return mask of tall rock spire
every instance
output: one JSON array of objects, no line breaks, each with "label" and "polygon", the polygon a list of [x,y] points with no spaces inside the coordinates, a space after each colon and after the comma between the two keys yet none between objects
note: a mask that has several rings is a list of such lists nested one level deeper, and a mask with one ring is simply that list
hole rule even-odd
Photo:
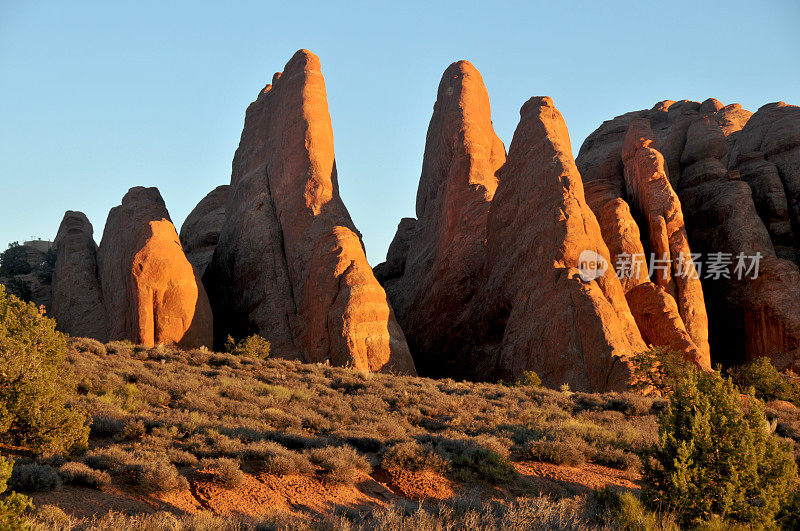
[{"label": "tall rock spire", "polygon": [[441,355],[443,342],[452,340],[453,324],[480,286],[485,253],[486,218],[498,183],[496,173],[505,161],[505,148],[492,127],[489,98],[480,73],[467,60],[450,64],[442,76],[427,134],[425,150],[416,203],[417,220],[403,219],[385,265],[377,268],[408,339],[419,368],[427,374],[447,374],[452,370],[446,366],[458,362]]},{"label": "tall rock spire", "polygon": [[204,277],[217,318],[217,337],[258,333],[271,340],[275,351],[310,362],[329,362],[365,370],[415,373],[408,347],[383,290],[368,265],[360,237],[339,195],[333,144],[333,136],[324,81],[318,57],[306,50],[299,50],[248,108],[241,140],[233,161],[230,195],[226,210],[226,217],[213,258]]}]

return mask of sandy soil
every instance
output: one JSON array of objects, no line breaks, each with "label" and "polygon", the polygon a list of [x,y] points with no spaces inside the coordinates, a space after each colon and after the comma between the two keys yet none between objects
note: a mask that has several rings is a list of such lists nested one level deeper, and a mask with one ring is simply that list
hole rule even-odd
[{"label": "sandy soil", "polygon": [[[384,470],[378,469],[371,476],[360,472],[355,485],[336,485],[323,482],[314,477],[297,475],[274,476],[263,473],[252,475],[246,473],[243,484],[234,488],[226,488],[215,483],[211,474],[199,470],[184,471],[190,485],[190,490],[181,490],[144,497],[124,485],[115,485],[104,491],[85,488],[67,487],[60,491],[32,495],[37,507],[55,505],[74,517],[102,516],[111,511],[129,513],[148,513],[164,510],[180,513],[191,513],[203,510],[222,515],[236,515],[257,516],[282,511],[311,516],[330,513],[335,506],[364,510],[385,505],[398,498],[417,500],[432,499],[446,499],[467,488],[431,471]],[[529,484],[542,494],[568,496],[607,486],[616,489],[639,490],[637,475],[593,464],[586,464],[580,467],[570,467],[527,461],[513,463],[517,470]]]}]

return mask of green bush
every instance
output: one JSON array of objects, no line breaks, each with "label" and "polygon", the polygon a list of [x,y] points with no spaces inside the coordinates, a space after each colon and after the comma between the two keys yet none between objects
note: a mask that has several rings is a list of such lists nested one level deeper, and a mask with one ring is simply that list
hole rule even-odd
[{"label": "green bush", "polygon": [[539,387],[542,385],[542,381],[536,372],[532,371],[524,371],[521,377],[516,380],[512,385],[514,387]]},{"label": "green bush", "polygon": [[17,242],[11,242],[7,250],[0,254],[0,276],[11,276],[29,274],[31,271],[31,267],[28,262],[27,257],[27,252],[25,248]]},{"label": "green bush", "polygon": [[772,434],[760,403],[751,397],[747,402],[747,408],[742,408],[742,398],[731,380],[722,378],[719,374],[690,371],[675,387],[666,411],[659,419],[659,443],[650,449],[650,457],[643,460],[643,498],[653,507],[668,507],[674,509],[684,525],[695,525],[717,519],[732,523],[772,526],[776,515],[788,501],[798,486],[797,468],[788,444]]},{"label": "green bush", "polygon": [[225,350],[233,355],[250,357],[262,359],[267,359],[270,355],[270,342],[261,336],[257,335],[251,335],[237,342],[229,335],[225,344]]},{"label": "green bush", "polygon": [[[6,530],[18,530],[31,528],[23,517],[23,512],[34,507],[31,501],[27,496],[12,492],[0,499],[0,529]],[[9,461],[0,456],[0,494],[5,493],[8,481],[12,475],[13,461]]]},{"label": "green bush", "polygon": [[780,374],[767,357],[762,356],[730,371],[734,382],[745,393],[752,387],[756,397],[764,401],[781,400],[800,406],[800,384],[792,381]]},{"label": "green bush", "polygon": [[654,393],[661,396],[667,396],[671,394],[677,383],[686,373],[696,371],[695,366],[684,359],[683,355],[666,347],[655,347],[650,350],[635,355],[631,360],[632,372],[631,370],[630,385],[631,389],[637,392],[648,393]]},{"label": "green bush", "polygon": [[32,303],[26,303],[12,295],[7,295],[0,285],[0,442],[24,446],[38,453],[75,450],[86,447],[89,430],[85,414],[66,405],[68,397],[74,393],[74,387],[64,367],[64,357],[66,345],[64,336],[55,330],[55,321],[44,317]]}]

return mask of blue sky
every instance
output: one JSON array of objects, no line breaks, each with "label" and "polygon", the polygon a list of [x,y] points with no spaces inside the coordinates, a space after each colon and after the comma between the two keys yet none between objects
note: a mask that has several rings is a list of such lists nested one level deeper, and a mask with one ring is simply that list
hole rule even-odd
[{"label": "blue sky", "polygon": [[739,102],[752,111],[772,100],[800,104],[800,2],[789,0],[706,2],[593,1],[501,2],[366,2],[362,3],[145,1],[111,2],[0,0],[0,245],[34,236],[52,239],[65,210],[83,210],[94,224],[96,241],[100,239],[108,210],[134,185],[159,186],[177,227],[198,201],[215,186],[229,182],[230,166],[248,104],[297,49],[308,48],[320,56],[327,85],[342,196],[365,240],[371,264],[382,261],[400,217],[413,215],[427,127],[441,73],[453,60],[469,59],[482,73],[490,95],[496,131],[508,148],[522,105],[531,95],[551,95],[568,123],[575,154],[584,138],[605,119],[667,99],[718,99],[725,103]]}]

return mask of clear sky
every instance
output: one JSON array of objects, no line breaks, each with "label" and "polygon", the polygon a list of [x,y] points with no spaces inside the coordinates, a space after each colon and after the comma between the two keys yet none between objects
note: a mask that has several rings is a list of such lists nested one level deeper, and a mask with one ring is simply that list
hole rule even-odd
[{"label": "clear sky", "polygon": [[441,74],[452,61],[468,58],[482,73],[490,95],[496,131],[508,148],[522,105],[531,95],[551,95],[568,123],[575,154],[584,138],[604,120],[665,100],[717,98],[724,103],[740,102],[751,111],[772,100],[800,104],[800,1],[791,0],[705,2],[701,0],[669,2],[634,1],[458,2],[374,2],[331,4],[322,2],[76,1],[0,0],[0,245],[34,236],[52,240],[65,210],[84,210],[94,225],[98,242],[108,213],[132,185],[158,186],[178,227],[197,202],[215,186],[229,182],[231,161],[241,132],[246,107],[298,48],[309,48],[321,58],[332,116],[341,194],[364,238],[371,265],[382,261],[400,217],[413,215],[427,127]]}]

